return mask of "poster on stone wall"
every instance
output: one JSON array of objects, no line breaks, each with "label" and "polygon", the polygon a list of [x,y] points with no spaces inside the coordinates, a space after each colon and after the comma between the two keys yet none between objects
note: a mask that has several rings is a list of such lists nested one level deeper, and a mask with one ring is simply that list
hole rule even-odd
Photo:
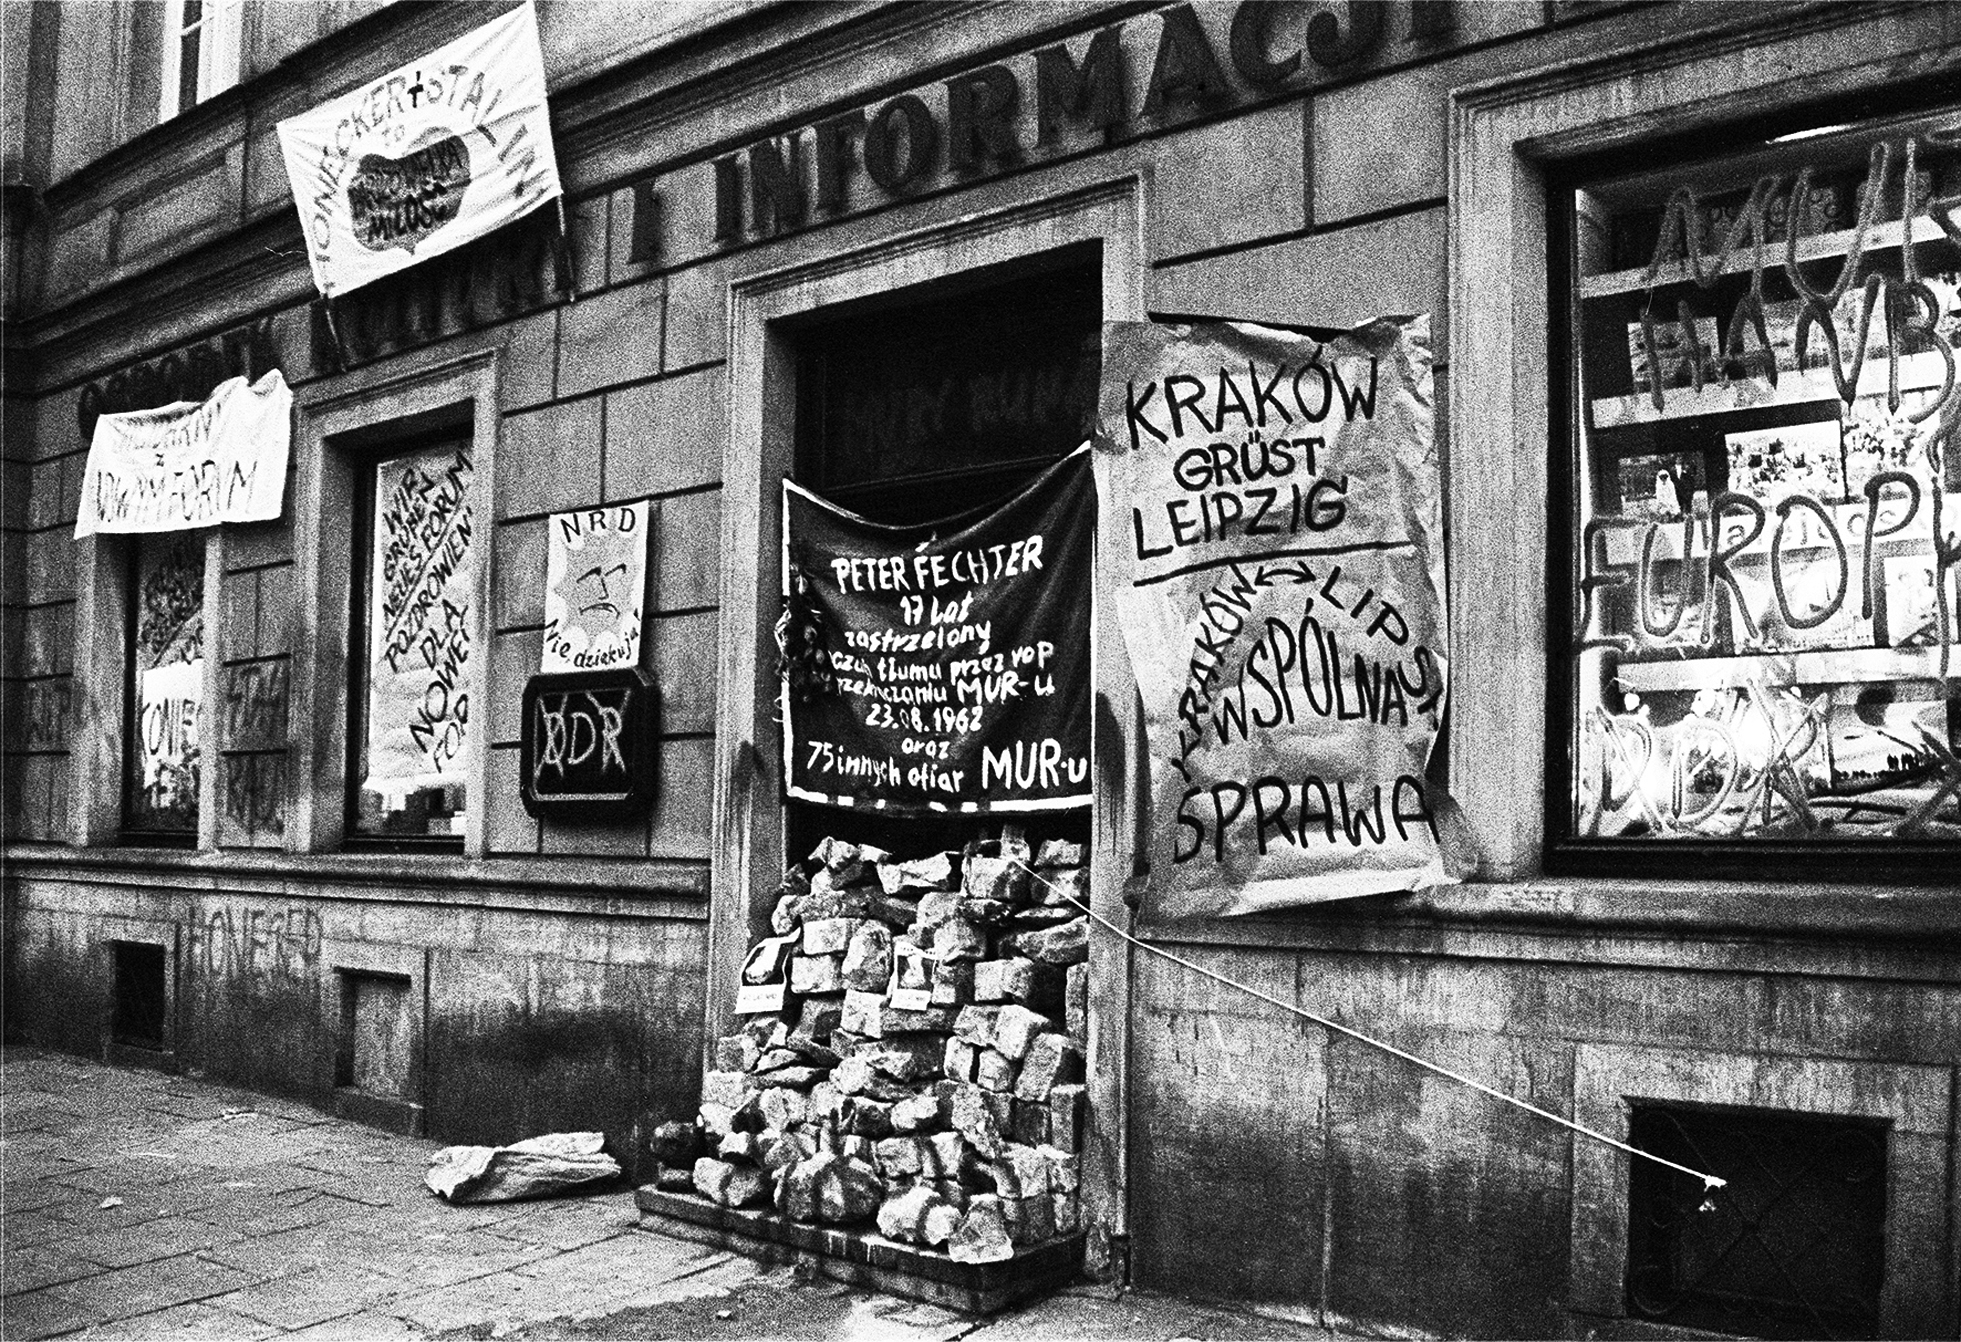
[{"label": "poster on stone wall", "polygon": [[278,134],[317,289],[329,299],[483,236],[561,195],[546,101],[546,86],[534,8],[527,3],[329,102],[278,123]]},{"label": "poster on stone wall", "polygon": [[190,530],[224,523],[271,520],[280,517],[290,444],[292,393],[276,368],[249,384],[243,376],[223,380],[204,401],[179,401],[151,409],[99,415],[95,421],[84,471],[75,535],[154,533]]},{"label": "poster on stone wall", "polygon": [[1428,318],[1383,318],[1328,340],[1241,322],[1107,323],[1095,462],[1103,516],[1121,560],[1101,576],[1125,640],[1144,704],[1153,794],[1151,895],[1164,917],[1235,914],[1433,885],[1449,879],[1439,849],[1437,802],[1424,776],[1444,708],[1446,673],[1443,554]]},{"label": "poster on stone wall", "polygon": [[930,524],[899,527],[871,523],[785,481],[785,618],[779,633],[786,667],[782,695],[788,793],[804,801],[916,814],[932,811],[1027,812],[1086,805],[1090,799],[1088,595],[1092,580],[1092,488],[1086,444],[1003,505]]},{"label": "poster on stone wall", "polygon": [[541,672],[552,673],[638,667],[647,579],[647,554],[651,500],[592,507],[552,515],[547,521],[547,575]]},{"label": "poster on stone wall", "polygon": [[366,787],[392,800],[418,790],[462,784],[473,712],[468,693],[474,572],[472,487],[473,463],[468,442],[441,445],[384,461],[375,467],[375,503],[370,586]]}]

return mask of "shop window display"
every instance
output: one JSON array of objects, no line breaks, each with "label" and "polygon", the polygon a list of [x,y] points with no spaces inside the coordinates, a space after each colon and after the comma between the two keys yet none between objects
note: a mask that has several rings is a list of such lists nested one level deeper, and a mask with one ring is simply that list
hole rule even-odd
[{"label": "shop window display", "polygon": [[1584,181],[1571,193],[1572,303],[1574,643],[1570,652],[1569,833],[1576,840],[1961,843],[1961,541],[1961,401],[1952,353],[1961,329],[1961,226],[1948,211],[1961,202],[1961,109],[1781,135],[1716,158]]}]

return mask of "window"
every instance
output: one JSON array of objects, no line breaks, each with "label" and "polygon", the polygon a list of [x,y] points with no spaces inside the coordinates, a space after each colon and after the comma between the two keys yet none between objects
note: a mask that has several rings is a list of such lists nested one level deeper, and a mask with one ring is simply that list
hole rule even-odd
[{"label": "window", "polygon": [[1570,265],[1568,415],[1573,429],[1569,505],[1573,637],[1560,655],[1569,693],[1556,703],[1551,828],[1571,848],[1608,847],[1622,859],[1644,847],[1732,854],[1734,868],[1762,874],[1761,853],[1864,841],[1906,873],[1933,874],[1961,844],[1961,561],[1949,539],[1961,526],[1961,452],[1937,431],[1955,417],[1954,346],[1961,341],[1961,236],[1927,207],[1929,199],[1961,193],[1961,108],[1733,139],[1730,152],[1656,167],[1657,153],[1577,174],[1556,205],[1555,245]]},{"label": "window", "polygon": [[165,0],[163,7],[162,67],[159,121],[170,119],[238,82],[244,0]]},{"label": "window", "polygon": [[136,536],[132,545],[128,627],[123,828],[127,836],[181,842],[195,837],[198,828],[200,764],[199,719],[202,705],[205,637],[204,602],[205,539],[202,533],[171,533]]},{"label": "window", "polygon": [[349,702],[355,707],[347,832],[372,838],[461,840],[467,818],[471,720],[472,593],[475,585],[472,445],[468,438],[449,436],[371,462],[359,471],[361,535],[356,583],[361,651],[353,656]]},{"label": "window", "polygon": [[1631,1118],[1630,1141],[1640,1149],[1699,1168],[1720,1171],[1731,1182],[1712,1197],[1694,1177],[1644,1160],[1630,1162],[1627,1303],[1629,1316],[1717,1332],[1765,1338],[1861,1338],[1878,1336],[1885,1253],[1887,1138],[1885,1121],[1760,1110],[1720,1111],[1678,1106],[1637,1105]]}]

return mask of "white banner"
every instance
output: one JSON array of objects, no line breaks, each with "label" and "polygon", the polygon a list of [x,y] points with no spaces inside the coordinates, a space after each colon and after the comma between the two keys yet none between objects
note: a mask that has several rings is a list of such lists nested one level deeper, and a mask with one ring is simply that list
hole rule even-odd
[{"label": "white banner", "polygon": [[148,533],[190,530],[222,523],[273,520],[280,515],[290,441],[292,394],[276,368],[248,386],[243,376],[223,381],[204,402],[179,401],[155,409],[101,415],[96,422],[85,470],[75,534],[78,539],[97,533]]},{"label": "white banner", "polygon": [[1442,531],[1428,318],[1382,319],[1327,341],[1245,323],[1107,323],[1096,466],[1106,524],[1123,538],[1111,593],[1144,704],[1154,795],[1150,897],[1162,916],[1231,914],[1430,886],[1449,880],[1438,839],[1442,799],[1424,777],[1444,706],[1446,675]]},{"label": "white banner", "polygon": [[548,118],[545,83],[534,9],[527,4],[335,100],[278,124],[281,145],[318,290],[329,299],[481,237],[561,195]]},{"label": "white banner", "polygon": [[647,543],[651,510],[650,500],[606,505],[553,515],[547,520],[548,550],[545,620],[541,672],[552,673],[638,666],[647,579]]}]

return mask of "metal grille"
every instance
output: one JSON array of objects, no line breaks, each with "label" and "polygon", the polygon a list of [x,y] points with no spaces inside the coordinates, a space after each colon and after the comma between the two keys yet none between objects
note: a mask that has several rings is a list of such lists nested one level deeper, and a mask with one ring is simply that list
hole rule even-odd
[{"label": "metal grille", "polygon": [[164,1048],[167,1002],[164,946],[129,942],[114,942],[114,997],[111,1030],[112,1038],[118,1043],[153,1049]]},{"label": "metal grille", "polygon": [[1708,1196],[1699,1181],[1648,1161],[1634,1160],[1630,1171],[1627,1306],[1630,1316],[1723,1333],[1768,1338],[1872,1338],[1878,1333],[1886,1194],[1886,1125],[1882,1122],[1761,1110],[1721,1111],[1643,1105],[1632,1114],[1632,1141],[1639,1148],[1727,1179],[1729,1185]]}]

